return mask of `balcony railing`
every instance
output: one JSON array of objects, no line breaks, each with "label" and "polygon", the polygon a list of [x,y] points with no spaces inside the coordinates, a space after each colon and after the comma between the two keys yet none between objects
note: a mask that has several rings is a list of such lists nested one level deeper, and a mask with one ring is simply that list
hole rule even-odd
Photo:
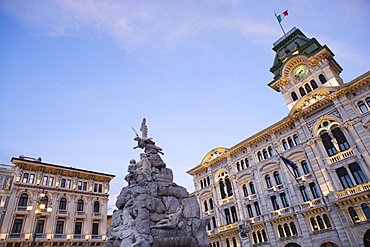
[{"label": "balcony railing", "polygon": [[24,239],[25,234],[21,233],[9,233],[8,236],[8,238],[15,239]]},{"label": "balcony railing", "polygon": [[73,239],[85,239],[85,235],[79,234],[74,234],[73,237]]},{"label": "balcony railing", "polygon": [[343,198],[351,195],[355,195],[355,194],[370,190],[370,182],[363,184],[350,188],[349,188],[345,190],[334,193],[337,199],[338,198]]},{"label": "balcony railing", "polygon": [[331,156],[327,158],[326,159],[329,165],[330,164],[331,164],[342,160],[346,158],[354,155],[354,153],[353,148],[350,148],[350,149],[343,151],[335,155]]},{"label": "balcony railing", "polygon": [[234,223],[222,226],[218,228],[219,232],[235,228],[239,227],[238,226],[238,222],[234,222]]},{"label": "balcony railing", "polygon": [[81,216],[79,217],[84,216],[85,216],[85,212],[81,211],[77,211],[76,214],[76,216]]},{"label": "balcony railing", "polygon": [[54,237],[52,238],[57,239],[66,239],[67,238],[67,234],[54,234]]},{"label": "balcony railing", "polygon": [[318,199],[314,199],[310,201],[305,202],[301,204],[301,208],[302,210],[305,209],[319,205],[321,205],[323,202],[324,201],[320,198],[316,198]]}]

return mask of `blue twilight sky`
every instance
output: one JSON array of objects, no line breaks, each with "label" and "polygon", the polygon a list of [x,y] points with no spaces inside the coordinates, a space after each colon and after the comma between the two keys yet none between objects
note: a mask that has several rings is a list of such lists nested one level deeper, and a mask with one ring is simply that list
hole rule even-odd
[{"label": "blue twilight sky", "polygon": [[42,157],[45,162],[115,174],[111,188],[110,211],[114,207],[115,199],[121,188],[127,184],[123,181],[130,158],[139,159],[140,150],[131,149],[136,145],[131,127],[139,129],[143,117],[147,118],[149,134],[165,152],[163,159],[174,172],[175,182],[187,188],[191,193],[194,189],[192,178],[185,172],[199,164],[208,151],[218,147],[230,147],[246,138],[280,120],[289,113],[281,95],[267,86],[274,76],[269,72],[274,56],[271,45],[283,35],[274,14],[288,10],[289,14],[282,22],[286,32],[295,26],[309,37],[316,37],[321,44],[326,44],[336,54],[335,59],[343,67],[342,77],[346,83],[369,70],[370,4],[369,0],[285,0],[281,1],[253,0],[120,0],[0,0],[0,164],[10,164],[10,158],[21,156]]}]

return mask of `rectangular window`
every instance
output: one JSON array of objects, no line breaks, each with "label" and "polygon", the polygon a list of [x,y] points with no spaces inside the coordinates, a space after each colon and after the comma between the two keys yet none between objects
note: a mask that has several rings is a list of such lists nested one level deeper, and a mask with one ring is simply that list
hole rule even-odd
[{"label": "rectangular window", "polygon": [[36,233],[42,233],[44,232],[44,228],[45,220],[38,220],[36,227]]},{"label": "rectangular window", "polygon": [[285,193],[280,193],[281,200],[284,208],[289,206],[289,204],[287,200],[286,195]]},{"label": "rectangular window", "polygon": [[87,182],[83,182],[83,190],[86,191],[87,189]]},{"label": "rectangular window", "polygon": [[69,178],[66,182],[66,188],[69,188],[67,189],[71,188],[71,181]]},{"label": "rectangular window", "polygon": [[97,192],[97,184],[94,184],[94,192]]},{"label": "rectangular window", "polygon": [[48,180],[48,176],[44,176],[43,179],[43,185],[46,186],[47,186]]},{"label": "rectangular window", "polygon": [[78,234],[78,235],[82,234],[82,222],[75,222],[75,225],[74,234]]},{"label": "rectangular window", "polygon": [[279,208],[278,202],[276,196],[272,196],[271,199],[271,200],[273,207],[274,210],[278,210]]},{"label": "rectangular window", "polygon": [[98,188],[98,192],[101,193],[102,193],[102,184],[99,184]]},{"label": "rectangular window", "polygon": [[80,180],[78,183],[78,188],[76,189],[81,190],[82,190],[82,182]]},{"label": "rectangular window", "polygon": [[30,174],[29,180],[28,183],[33,184],[34,182],[35,174]]},{"label": "rectangular window", "polygon": [[336,168],[336,172],[344,189],[350,188],[354,186],[352,181],[347,171],[344,167],[342,167],[337,169]]},{"label": "rectangular window", "polygon": [[300,189],[302,197],[304,202],[309,201],[310,201],[309,197],[307,193],[306,187],[304,186],[300,186]]},{"label": "rectangular window", "polygon": [[29,175],[28,173],[24,173],[23,176],[22,182],[25,183],[29,182],[28,181]]},{"label": "rectangular window", "polygon": [[224,209],[226,219],[226,223],[229,224],[233,223],[231,222],[231,218],[229,209]]},{"label": "rectangular window", "polygon": [[66,179],[61,179],[61,188],[65,188],[66,184]]},{"label": "rectangular window", "polygon": [[23,219],[15,219],[13,225],[11,233],[21,233],[22,231]]},{"label": "rectangular window", "polygon": [[92,235],[99,235],[99,223],[93,223],[92,226]]},{"label": "rectangular window", "polygon": [[248,204],[247,207],[247,209],[249,217],[250,218],[254,217],[252,209],[250,204]]},{"label": "rectangular window", "polygon": [[257,216],[261,215],[261,212],[259,207],[259,203],[258,202],[254,202],[255,209]]},{"label": "rectangular window", "polygon": [[64,221],[57,221],[56,226],[55,234],[63,234],[64,226]]},{"label": "rectangular window", "polygon": [[49,181],[48,186],[51,187],[53,186],[53,177],[49,177]]},{"label": "rectangular window", "polygon": [[363,172],[358,164],[359,163],[351,163],[353,164],[349,164],[349,166],[348,166],[355,180],[356,184],[362,184],[367,182],[367,180]]}]

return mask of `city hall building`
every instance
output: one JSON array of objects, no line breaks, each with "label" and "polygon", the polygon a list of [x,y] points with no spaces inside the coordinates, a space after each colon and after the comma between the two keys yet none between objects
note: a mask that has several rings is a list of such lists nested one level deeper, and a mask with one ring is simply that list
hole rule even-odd
[{"label": "city hall building", "polygon": [[200,164],[188,171],[193,177],[196,195],[203,210],[202,217],[209,218],[208,235],[212,247],[266,246],[297,247],[327,247],[370,246],[370,102],[370,71],[348,82],[344,82],[340,76],[342,69],[334,59],[334,54],[326,45],[322,45],[314,38],[308,38],[298,29],[294,28],[275,43],[273,49],[276,53],[271,71],[274,76],[268,86],[282,94],[290,113],[278,122],[229,148],[216,148],[207,153]]},{"label": "city hall building", "polygon": [[109,183],[115,177],[114,175],[48,163],[43,162],[40,157],[39,159],[21,156],[11,159],[13,166],[2,165],[0,172],[0,188],[1,193],[0,218],[0,246],[4,247],[39,246],[102,246],[106,241],[108,200],[109,194]]}]

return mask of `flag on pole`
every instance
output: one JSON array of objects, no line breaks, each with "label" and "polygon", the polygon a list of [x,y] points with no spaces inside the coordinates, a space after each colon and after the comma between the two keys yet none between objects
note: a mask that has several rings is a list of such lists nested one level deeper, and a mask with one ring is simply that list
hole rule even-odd
[{"label": "flag on pole", "polygon": [[282,21],[285,16],[288,16],[288,10],[285,11],[281,14],[280,15],[276,15],[276,19],[277,18],[279,23]]},{"label": "flag on pole", "polygon": [[297,165],[292,161],[284,157],[279,155],[281,159],[282,159],[285,164],[290,166],[295,170],[297,169]]}]

